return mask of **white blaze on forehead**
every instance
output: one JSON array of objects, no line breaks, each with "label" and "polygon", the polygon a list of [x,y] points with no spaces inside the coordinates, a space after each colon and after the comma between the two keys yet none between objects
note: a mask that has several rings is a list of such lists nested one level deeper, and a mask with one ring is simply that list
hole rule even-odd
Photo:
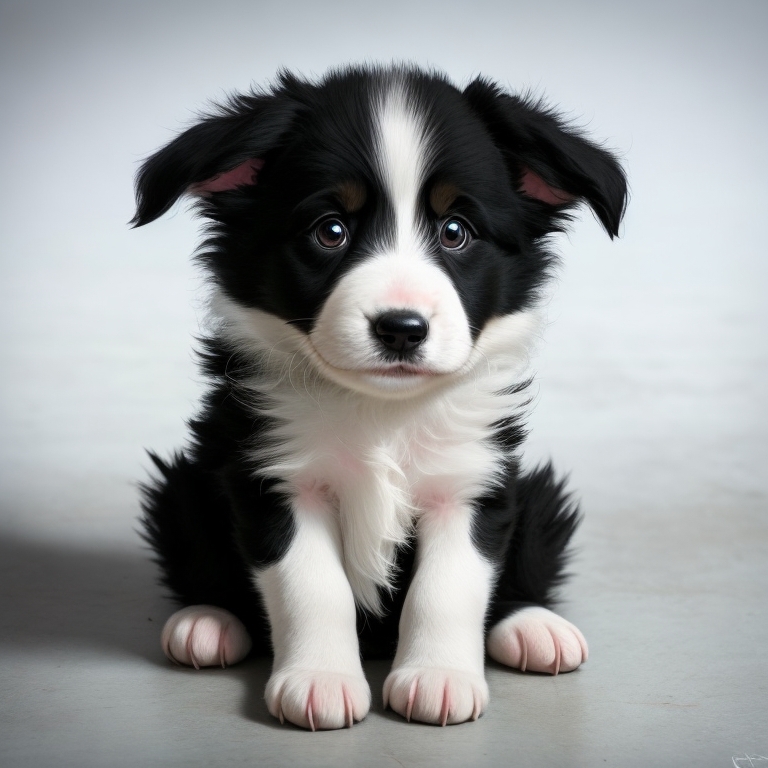
[{"label": "white blaze on forehead", "polygon": [[429,137],[423,118],[418,113],[403,84],[390,87],[374,106],[377,116],[377,148],[379,170],[384,187],[394,210],[396,229],[394,243],[396,250],[401,253],[419,244],[421,240],[418,231],[417,209],[420,190],[424,182],[430,154]]},{"label": "white blaze on forehead", "polygon": [[[372,101],[375,167],[381,187],[380,193],[392,208],[393,215],[386,225],[393,231],[374,246],[341,277],[323,304],[310,335],[311,348],[324,375],[353,390],[383,396],[407,396],[423,391],[442,375],[458,373],[468,361],[473,347],[470,328],[460,297],[450,277],[434,256],[438,248],[437,228],[423,225],[420,213],[421,196],[435,153],[435,141],[422,107],[408,92],[407,84],[401,81],[392,83]],[[400,309],[418,313],[428,322],[429,332],[420,347],[414,376],[397,372],[374,328],[373,321],[384,313]]]}]

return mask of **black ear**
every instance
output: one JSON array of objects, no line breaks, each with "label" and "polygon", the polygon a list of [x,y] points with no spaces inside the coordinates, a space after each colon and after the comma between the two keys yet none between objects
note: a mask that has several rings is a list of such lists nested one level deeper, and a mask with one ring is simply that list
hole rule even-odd
[{"label": "black ear", "polygon": [[518,190],[524,195],[537,200],[549,209],[550,230],[557,229],[557,222],[567,207],[581,200],[587,202],[611,237],[616,236],[627,203],[627,183],[623,169],[613,154],[586,139],[553,112],[532,100],[507,94],[495,85],[483,79],[476,79],[465,89],[464,94],[477,113],[482,117],[503,154]]},{"label": "black ear", "polygon": [[234,98],[216,114],[204,118],[147,160],[137,174],[136,185],[137,211],[130,224],[141,227],[165,213],[185,191],[202,196],[257,183],[257,176],[264,163],[263,156],[278,147],[282,138],[289,129],[296,114],[298,104],[283,91],[271,94],[254,94]]}]

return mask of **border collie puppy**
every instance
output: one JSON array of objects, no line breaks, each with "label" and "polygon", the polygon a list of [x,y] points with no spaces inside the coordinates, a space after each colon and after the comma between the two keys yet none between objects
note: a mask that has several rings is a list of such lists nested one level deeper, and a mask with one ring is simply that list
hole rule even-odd
[{"label": "border collie puppy", "polygon": [[138,172],[136,226],[151,223],[186,193],[210,224],[198,257],[212,279],[211,330],[202,343],[202,368],[211,381],[186,449],[167,462],[153,456],[159,476],[144,489],[145,529],[171,592],[183,607],[166,621],[161,645],[172,662],[196,667],[236,663],[252,651],[274,654],[265,700],[273,716],[313,730],[348,727],[368,714],[371,697],[361,657],[395,656],[383,690],[384,703],[408,719],[444,725],[476,719],[488,705],[484,654],[509,667],[555,674],[576,669],[588,656],[581,631],[550,610],[579,513],[548,466],[526,474],[519,470],[528,345],[536,334],[535,303],[555,260],[546,243],[580,201],[589,205],[610,236],[616,236],[626,200],[626,179],[616,159],[532,99],[508,94],[482,77],[459,90],[443,76],[408,66],[347,68],[312,83],[283,72],[271,89],[234,97],[151,157]]}]

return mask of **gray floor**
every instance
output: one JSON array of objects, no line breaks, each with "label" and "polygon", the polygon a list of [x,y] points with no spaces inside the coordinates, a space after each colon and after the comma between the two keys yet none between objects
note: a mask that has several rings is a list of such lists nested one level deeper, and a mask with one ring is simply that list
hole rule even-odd
[{"label": "gray floor", "polygon": [[[4,171],[0,212],[0,367],[2,374],[0,445],[0,766],[254,765],[267,766],[678,766],[768,766],[768,250],[765,245],[768,163],[765,135],[768,7],[763,1],[720,3],[556,3],[524,8],[481,0],[468,9],[456,3],[387,3],[386,12],[346,2],[261,9],[260,4],[6,3],[0,9],[0,149]],[[184,210],[143,230],[129,231],[132,174],[139,158],[165,141],[211,96],[267,78],[282,64],[311,73],[343,61],[396,57],[439,65],[460,81],[479,70],[515,86],[538,88],[623,153],[634,192],[621,239],[611,244],[588,215],[557,243],[564,266],[544,309],[551,322],[533,366],[538,375],[527,462],[552,456],[578,492],[586,515],[562,610],[590,639],[591,660],[578,672],[553,678],[489,668],[491,706],[477,723],[442,729],[403,722],[376,703],[369,717],[350,731],[310,734],[272,721],[261,698],[269,667],[258,660],[233,669],[195,672],[170,666],[159,649],[158,632],[169,611],[136,530],[136,484],[145,474],[144,445],[165,452],[180,444],[201,386],[188,352],[200,305],[200,278],[188,264],[196,229]],[[380,689],[387,668],[367,666],[374,690]]]}]

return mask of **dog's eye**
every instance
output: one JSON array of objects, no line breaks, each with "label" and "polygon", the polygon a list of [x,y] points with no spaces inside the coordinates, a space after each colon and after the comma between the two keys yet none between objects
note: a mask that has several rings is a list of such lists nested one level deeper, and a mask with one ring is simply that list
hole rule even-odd
[{"label": "dog's eye", "polygon": [[470,240],[470,234],[465,224],[461,220],[454,218],[445,220],[441,225],[440,230],[440,243],[443,248],[450,250],[457,250],[466,246]]},{"label": "dog's eye", "polygon": [[333,218],[328,218],[318,224],[314,231],[314,235],[316,240],[320,246],[326,249],[337,249],[342,247],[347,243],[348,237],[348,233],[346,228],[340,220]]}]

